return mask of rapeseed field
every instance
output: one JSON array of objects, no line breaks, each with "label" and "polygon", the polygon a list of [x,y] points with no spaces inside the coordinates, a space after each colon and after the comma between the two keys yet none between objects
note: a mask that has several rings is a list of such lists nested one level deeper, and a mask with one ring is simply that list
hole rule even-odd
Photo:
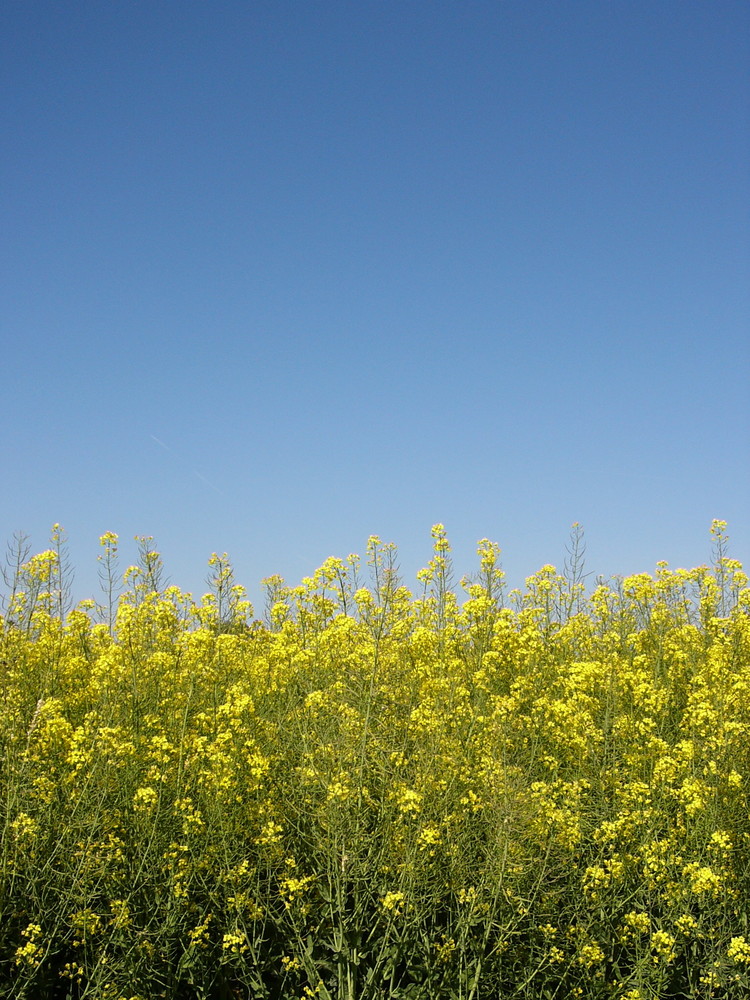
[{"label": "rapeseed field", "polygon": [[138,564],[119,573],[116,534],[103,535],[100,563],[104,599],[67,607],[62,532],[55,526],[51,548],[31,558],[19,543],[10,562],[0,633],[0,996],[17,1000],[306,1000],[667,1000],[736,1000],[750,995],[750,590],[740,564],[727,556],[725,524],[716,521],[713,565],[684,571],[659,563],[654,573],[584,585],[577,526],[564,572],[545,565],[520,592],[506,592],[496,544],[479,542],[477,574],[454,585],[447,533],[435,525],[432,557],[411,591],[398,577],[396,549],[373,536],[364,558],[330,559],[296,587],[275,576],[264,582],[268,605],[257,620],[226,556],[210,558],[210,591],[199,600],[165,583],[161,557],[143,537]]}]

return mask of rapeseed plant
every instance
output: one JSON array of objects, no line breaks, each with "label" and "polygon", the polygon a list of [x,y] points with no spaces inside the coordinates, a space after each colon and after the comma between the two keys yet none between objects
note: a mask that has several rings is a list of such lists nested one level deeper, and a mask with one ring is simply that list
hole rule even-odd
[{"label": "rapeseed plant", "polygon": [[454,591],[450,547],[443,525],[433,527],[433,553],[412,594],[398,577],[396,548],[372,535],[364,560],[331,558],[297,587],[269,577],[265,621],[258,623],[225,553],[209,558],[208,593],[198,601],[169,583],[152,539],[140,537],[138,563],[119,575],[116,534],[101,536],[102,601],[71,606],[63,530],[55,525],[49,549],[34,557],[20,535],[11,547],[0,627],[0,802],[0,996],[18,1000],[245,997],[272,1000],[309,996],[340,1000],[497,1000],[606,1000],[733,1000],[750,992],[747,901],[750,897],[750,592],[740,564],[728,557],[726,524],[713,522],[714,566],[641,574],[584,588],[582,530],[574,525],[564,572],[547,565],[506,598],[498,547],[484,538],[478,545],[479,572]]}]

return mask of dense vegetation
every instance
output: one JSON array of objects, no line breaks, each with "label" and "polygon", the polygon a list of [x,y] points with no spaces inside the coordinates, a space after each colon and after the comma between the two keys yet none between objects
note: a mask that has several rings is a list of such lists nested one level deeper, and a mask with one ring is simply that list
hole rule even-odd
[{"label": "dense vegetation", "polygon": [[448,540],[441,526],[433,528],[434,552],[413,594],[398,580],[395,548],[371,537],[365,561],[331,559],[297,588],[269,578],[265,619],[256,621],[226,557],[211,557],[210,592],[199,601],[164,583],[160,557],[142,538],[139,564],[119,574],[115,534],[102,536],[103,601],[67,609],[63,538],[55,528],[51,550],[30,558],[20,542],[11,553],[0,633],[0,996],[44,1000],[190,998],[485,1000],[736,998],[750,993],[750,815],[750,593],[739,563],[727,558],[725,525],[714,521],[715,565],[685,571],[658,564],[656,572],[584,587],[577,527],[564,573],[547,565],[527,581],[525,592],[506,593],[494,543],[480,542],[478,574],[453,588]]}]

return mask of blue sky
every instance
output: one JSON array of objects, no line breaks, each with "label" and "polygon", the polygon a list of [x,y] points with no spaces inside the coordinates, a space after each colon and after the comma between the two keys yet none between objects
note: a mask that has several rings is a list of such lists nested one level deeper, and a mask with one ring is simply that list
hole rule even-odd
[{"label": "blue sky", "polygon": [[407,583],[430,556],[430,527],[443,521],[453,544],[456,575],[475,569],[474,542],[485,535],[498,542],[512,586],[547,562],[562,566],[570,523],[582,522],[588,543],[586,570],[605,575],[653,570],[656,560],[691,566],[709,561],[711,518],[728,520],[731,555],[750,562],[750,7],[743,1],[428,2],[424,0],[336,2],[8,2],[0,10],[0,332],[3,360],[1,542],[24,530],[39,551],[55,521],[67,528],[79,598],[94,593],[99,534],[118,531],[126,564],[134,558],[136,534],[154,535],[173,583],[202,593],[209,554],[226,550],[256,602],[261,578],[276,572],[295,583],[329,556],[363,552],[370,533],[397,544]]}]

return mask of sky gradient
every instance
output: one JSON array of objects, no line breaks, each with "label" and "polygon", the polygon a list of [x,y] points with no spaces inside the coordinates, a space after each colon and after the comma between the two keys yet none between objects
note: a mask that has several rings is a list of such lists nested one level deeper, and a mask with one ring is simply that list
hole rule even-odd
[{"label": "sky gradient", "polygon": [[709,562],[711,519],[729,521],[730,554],[750,563],[750,6],[743,1],[378,2],[60,2],[9,0],[0,7],[0,333],[3,357],[1,543],[19,529],[41,550],[55,521],[67,529],[79,598],[95,593],[99,534],[112,530],[121,536],[124,566],[135,558],[135,534],[154,535],[173,583],[201,594],[210,553],[226,551],[257,604],[260,578],[277,572],[296,583],[330,555],[363,554],[370,534],[397,543],[406,584],[430,557],[430,527],[446,524],[458,576],[475,569],[474,543],[485,535],[498,542],[513,586],[547,562],[562,566],[570,524],[581,521],[588,541],[586,571],[607,576]]}]

